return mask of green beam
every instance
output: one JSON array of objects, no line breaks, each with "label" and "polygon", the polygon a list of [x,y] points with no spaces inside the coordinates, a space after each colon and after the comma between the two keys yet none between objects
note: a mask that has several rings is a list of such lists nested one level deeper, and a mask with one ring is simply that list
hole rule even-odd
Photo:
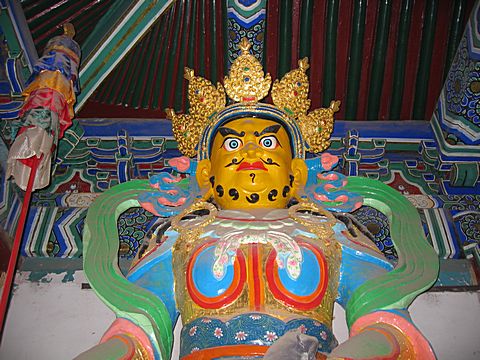
[{"label": "green beam", "polygon": [[438,7],[438,0],[427,1],[424,17],[424,24],[421,45],[420,60],[417,74],[415,92],[415,96],[413,110],[413,119],[425,119],[426,101],[427,100],[428,86],[430,74],[430,67],[435,37],[435,29]]},{"label": "green beam", "polygon": [[[101,83],[115,67],[126,55],[129,51],[149,29],[157,19],[174,0],[169,0],[147,1],[148,0],[136,1],[124,0],[117,3],[106,13],[92,33],[86,41],[82,49],[87,59],[83,62],[80,74],[80,82],[82,85],[82,91],[77,99],[76,112],[80,110],[87,100]],[[108,37],[101,37],[107,32]],[[106,27],[112,31],[105,31]],[[127,11],[121,13],[122,9]],[[98,45],[93,46],[94,42]]]},{"label": "green beam", "polygon": [[300,39],[299,58],[310,57],[311,55],[311,41],[313,10],[314,0],[307,0],[302,2],[301,16],[300,27]]},{"label": "green beam", "polygon": [[190,0],[185,0],[185,6],[183,20],[182,18],[183,24],[182,35],[180,45],[178,61],[177,77],[172,87],[172,89],[174,85],[175,91],[174,104],[165,104],[168,106],[173,106],[179,112],[182,108],[182,100],[183,94],[182,90],[184,78],[185,57],[184,55],[187,50],[186,48],[186,44],[188,37],[188,24],[192,25],[192,13],[191,15],[192,5]]},{"label": "green beam", "polygon": [[358,100],[362,66],[362,58],[364,38],[367,1],[365,0],[355,1],[354,8],[351,36],[350,54],[349,58],[348,81],[346,101],[346,113],[345,118],[348,120],[354,120],[357,114]]},{"label": "green beam", "polygon": [[206,71],[205,68],[205,57],[209,55],[205,53],[205,38],[206,38],[205,34],[206,30],[205,17],[206,7],[205,0],[201,0],[200,15],[200,31],[199,38],[200,36],[199,49],[199,63],[198,74],[201,76],[205,76]]},{"label": "green beam", "polygon": [[223,60],[224,64],[223,70],[223,74],[220,74],[220,79],[224,79],[222,78],[229,72],[230,66],[231,65],[229,61],[228,50],[228,43],[229,35],[228,31],[227,8],[227,1],[225,0],[219,0],[217,1],[221,1],[222,16],[222,20],[223,28],[220,30],[223,31],[223,52],[224,56]]},{"label": "green beam", "polygon": [[30,76],[33,65],[38,58],[38,55],[22,9],[18,1],[7,1],[7,9],[0,9],[0,26],[7,42],[9,55],[10,58],[17,58],[22,59],[16,63],[20,65],[20,69],[22,80],[26,80]]},{"label": "green beam", "polygon": [[[197,24],[196,20],[197,6],[197,1],[193,1],[192,6],[190,25],[188,41],[187,66],[192,69],[199,70],[195,68],[194,59],[195,61],[195,51],[200,45],[200,41],[198,44],[195,40],[196,35],[196,28]],[[201,52],[202,56],[205,53]]]},{"label": "green beam", "polygon": [[336,54],[337,32],[338,23],[339,1],[337,0],[329,0],[327,4],[326,34],[325,45],[325,49],[324,88],[322,105],[328,107],[331,101],[335,98],[336,82]]},{"label": "green beam", "polygon": [[394,68],[393,90],[391,100],[389,119],[394,120],[400,118],[401,107],[402,103],[405,78],[405,70],[408,46],[408,38],[413,9],[413,0],[404,0],[402,4],[400,16],[398,34]]},{"label": "green beam", "polygon": [[[154,71],[157,71],[157,75],[153,74],[155,80],[153,86],[153,94],[151,98],[151,108],[156,109],[163,106],[162,99],[160,98],[162,87],[164,84],[165,78],[163,76],[165,66],[167,66],[169,57],[172,53],[172,44],[170,43],[172,32],[175,32],[176,14],[178,3],[176,5],[171,7],[169,11],[166,29],[167,29],[163,36],[165,37],[162,44],[162,48],[157,48],[156,54],[159,54],[160,57],[158,65],[153,67]],[[148,102],[145,102],[147,104],[143,107],[148,108]],[[147,82],[149,83],[149,87],[152,86],[152,82]],[[157,62],[157,55],[155,59],[155,65]]]},{"label": "green beam", "polygon": [[[171,47],[169,50],[168,59],[166,65],[167,69],[163,86],[167,89],[174,89],[174,80],[173,76],[178,54],[179,43],[183,42],[181,36],[182,27],[184,19],[185,8],[186,6],[185,1],[179,2],[174,6],[178,7],[178,13],[175,13],[175,22]],[[169,103],[171,95],[169,91],[164,91],[163,96],[162,108],[172,107],[175,105]],[[183,77],[183,70],[180,71]]]},{"label": "green beam", "polygon": [[368,99],[367,116],[367,120],[377,119],[380,107],[380,102],[382,98],[382,91],[385,66],[385,62],[388,42],[391,12],[392,0],[383,0],[380,4],[376,29],[375,41],[370,87]]},{"label": "green beam", "polygon": [[212,36],[211,35],[210,60],[210,75],[211,81],[214,85],[220,79],[222,79],[222,74],[217,75],[217,52],[216,54],[218,44],[216,36],[217,31],[221,31],[221,24],[217,24],[216,13],[215,9],[216,7],[216,0],[212,0],[212,3],[210,7],[210,29]]},{"label": "green beam", "polygon": [[148,54],[152,54],[152,57],[149,62],[146,69],[140,73],[140,77],[136,83],[135,89],[132,97],[131,106],[135,108],[139,108],[142,106],[141,102],[143,99],[145,93],[149,94],[149,92],[145,92],[145,88],[148,82],[152,81],[153,76],[150,75],[153,71],[152,67],[156,64],[156,60],[159,55],[158,52],[160,52],[155,50],[158,44],[162,39],[159,33],[161,29],[165,23],[166,16],[162,16],[160,23],[157,23],[149,35],[150,40],[145,42],[149,43],[146,53]]},{"label": "green beam", "polygon": [[280,78],[288,72],[291,68],[291,56],[292,48],[291,50],[292,32],[292,0],[285,0],[280,2],[280,10],[279,51],[278,74],[278,78]]}]

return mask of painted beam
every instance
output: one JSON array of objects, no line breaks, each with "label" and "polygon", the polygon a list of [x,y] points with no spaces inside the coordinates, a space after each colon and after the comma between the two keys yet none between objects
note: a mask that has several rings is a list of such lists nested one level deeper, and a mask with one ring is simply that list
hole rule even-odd
[{"label": "painted beam", "polygon": [[38,55],[29,29],[27,23],[23,10],[18,0],[8,0],[4,2],[2,1],[1,7],[6,6],[13,28],[14,28],[19,45],[23,51],[24,55],[24,59],[31,73],[33,65],[38,58]]},{"label": "painted beam", "polygon": [[[149,1],[145,0],[139,1],[124,0],[119,2],[108,11],[99,23],[85,43],[83,51],[86,51],[85,56],[80,74],[80,82],[82,85],[82,92],[77,99],[77,104],[75,110],[77,113],[96,89],[115,67],[126,55],[129,51],[149,29],[152,25],[174,0],[165,0]],[[101,37],[107,33],[108,37]],[[94,46],[94,39],[97,39]]]}]

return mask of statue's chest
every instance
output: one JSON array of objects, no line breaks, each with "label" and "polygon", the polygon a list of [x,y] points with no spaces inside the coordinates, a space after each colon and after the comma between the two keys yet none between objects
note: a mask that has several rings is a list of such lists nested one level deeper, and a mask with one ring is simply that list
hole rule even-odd
[{"label": "statue's chest", "polygon": [[[306,242],[300,242],[296,244],[298,253],[288,259],[288,255],[280,256],[276,250],[267,244],[257,243],[242,244],[239,248],[235,249],[228,263],[224,264],[218,269],[219,253],[218,247],[214,240],[207,242],[192,253],[188,261],[186,272],[186,283],[187,289],[193,301],[198,305],[205,308],[216,309],[226,306],[234,302],[245,292],[248,296],[248,308],[252,311],[261,311],[264,305],[270,301],[269,297],[294,307],[306,310],[312,309],[320,304],[325,294],[329,280],[328,271],[328,266],[324,253],[316,246]],[[296,276],[291,276],[294,271]]]},{"label": "statue's chest", "polygon": [[[210,225],[190,249],[179,247],[174,251],[174,270],[176,274],[177,305],[185,318],[219,314],[225,315],[247,311],[266,312],[274,309],[288,313],[316,313],[318,318],[325,321],[329,319],[330,306],[322,310],[322,316],[317,315],[322,304],[332,303],[336,296],[338,272],[339,254],[334,245],[326,246],[322,240],[289,219],[278,219],[274,221],[240,220],[220,218]],[[186,290],[179,293],[180,287]]]}]

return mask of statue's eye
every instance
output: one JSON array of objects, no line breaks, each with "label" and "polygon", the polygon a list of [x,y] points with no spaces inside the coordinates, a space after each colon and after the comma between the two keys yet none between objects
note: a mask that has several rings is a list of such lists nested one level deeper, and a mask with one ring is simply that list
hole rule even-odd
[{"label": "statue's eye", "polygon": [[239,149],[243,144],[241,140],[237,138],[226,138],[223,144],[224,149],[228,151],[234,151]]},{"label": "statue's eye", "polygon": [[278,141],[276,137],[272,135],[273,136],[268,136],[264,137],[260,140],[260,144],[263,148],[270,149],[275,149],[278,145]]}]

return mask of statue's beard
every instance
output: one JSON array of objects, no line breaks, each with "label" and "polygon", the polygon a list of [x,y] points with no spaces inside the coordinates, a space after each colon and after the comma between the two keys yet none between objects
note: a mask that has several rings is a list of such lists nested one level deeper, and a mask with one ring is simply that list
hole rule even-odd
[{"label": "statue's beard", "polygon": [[245,191],[239,188],[234,187],[230,188],[226,191],[224,186],[218,184],[214,186],[215,197],[228,199],[232,201],[241,201],[246,200],[248,203],[253,204],[257,203],[265,197],[271,203],[275,202],[283,198],[289,197],[291,190],[290,186],[286,185],[281,189],[274,188],[270,188],[260,193]]},{"label": "statue's beard", "polygon": [[[291,189],[294,179],[291,175],[289,179],[289,184],[286,184],[282,187],[278,188],[274,187],[263,189],[257,192],[238,187],[228,187],[219,182],[218,183],[213,175],[210,180],[214,195],[218,202],[232,202],[232,205],[241,202],[245,202],[253,205],[260,202],[267,205],[283,201],[286,199],[291,197]],[[250,176],[253,183],[255,176],[253,172]]]}]

